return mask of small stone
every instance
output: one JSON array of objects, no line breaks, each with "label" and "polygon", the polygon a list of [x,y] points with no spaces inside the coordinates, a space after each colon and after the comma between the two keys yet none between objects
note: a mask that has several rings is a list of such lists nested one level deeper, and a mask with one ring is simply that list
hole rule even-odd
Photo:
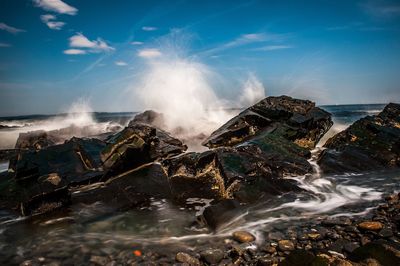
[{"label": "small stone", "polygon": [[354,251],[354,250],[360,246],[358,243],[354,242],[351,242],[344,244],[343,248],[346,252],[350,253]]},{"label": "small stone", "polygon": [[209,249],[200,253],[201,258],[205,261],[210,264],[218,264],[224,257],[224,253],[222,250],[218,249]]},{"label": "small stone", "polygon": [[389,228],[384,228],[379,232],[379,236],[383,237],[384,238],[388,238],[393,236],[393,231]]},{"label": "small stone", "polygon": [[318,233],[311,233],[307,234],[307,235],[310,240],[316,240],[321,238],[321,235]]},{"label": "small stone", "polygon": [[105,257],[93,255],[92,257],[91,255],[90,262],[91,262],[97,265],[103,265],[107,264],[109,260],[107,259],[109,258]]},{"label": "small stone", "polygon": [[255,236],[250,233],[246,231],[237,231],[235,232],[234,232],[232,236],[233,236],[234,240],[235,240],[241,243],[246,243],[251,242],[255,240]]},{"label": "small stone", "polygon": [[268,253],[272,254],[276,252],[276,248],[271,246],[268,246],[263,249]]},{"label": "small stone", "polygon": [[200,261],[192,256],[188,254],[183,252],[180,252],[176,254],[176,258],[175,258],[178,262],[185,263],[189,264],[194,266],[201,265]]},{"label": "small stone", "polygon": [[377,231],[382,229],[383,227],[382,223],[373,221],[366,221],[358,224],[358,226],[360,229],[372,231]]},{"label": "small stone", "polygon": [[295,247],[292,241],[288,240],[280,240],[278,243],[278,248],[282,251],[291,251],[295,249]]},{"label": "small stone", "polygon": [[371,242],[371,239],[365,236],[362,236],[360,239],[361,246],[362,245],[366,245],[366,244]]}]

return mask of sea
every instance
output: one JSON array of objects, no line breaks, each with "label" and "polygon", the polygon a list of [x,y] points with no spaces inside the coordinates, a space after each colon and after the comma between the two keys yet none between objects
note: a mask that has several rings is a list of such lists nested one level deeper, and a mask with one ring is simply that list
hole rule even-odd
[{"label": "sea", "polygon": [[[326,139],[341,131],[357,120],[365,116],[377,114],[384,109],[385,104],[370,104],[366,105],[339,105],[319,106],[332,114],[334,125],[313,151],[310,161],[315,173],[303,176],[293,177],[305,191],[266,199],[241,209],[234,217],[228,220],[216,231],[198,225],[196,218],[211,201],[206,199],[190,199],[186,207],[176,205],[166,199],[152,199],[149,207],[120,212],[111,213],[101,202],[84,206],[75,206],[67,211],[44,217],[30,218],[14,216],[0,209],[0,262],[19,261],[28,258],[44,258],[59,261],[86,264],[92,255],[114,257],[123,256],[132,257],[132,251],[137,249],[146,252],[156,251],[169,256],[183,249],[200,250],[210,246],[224,245],[227,238],[236,230],[246,230],[257,236],[255,245],[262,244],[264,234],[271,232],[283,232],[291,227],[302,226],[327,217],[368,217],[372,208],[382,201],[385,195],[400,191],[400,172],[396,170],[384,170],[359,173],[347,173],[339,175],[328,175],[321,173],[315,159]],[[72,119],[69,114],[48,116],[36,115],[0,118],[0,149],[13,148],[19,133],[41,129],[50,130],[60,128],[69,123],[67,119]],[[93,113],[88,117],[83,117],[80,123],[86,126],[93,122],[92,134],[97,134],[119,126],[124,127],[136,113],[125,113]],[[0,171],[7,171],[8,162],[2,162]]]}]

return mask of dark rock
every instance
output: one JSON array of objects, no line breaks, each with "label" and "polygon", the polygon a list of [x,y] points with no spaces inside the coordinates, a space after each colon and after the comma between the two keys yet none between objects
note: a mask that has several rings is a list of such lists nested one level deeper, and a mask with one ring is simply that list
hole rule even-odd
[{"label": "dark rock", "polygon": [[229,222],[240,213],[240,205],[238,201],[233,199],[226,199],[207,207],[204,210],[202,216],[207,225],[214,230],[217,229],[225,223]]},{"label": "dark rock", "polygon": [[165,132],[145,124],[131,123],[129,127],[114,135],[107,140],[107,145],[103,150],[101,154],[101,158],[107,171],[105,178],[108,178],[151,162],[164,158],[179,154],[185,151],[187,148],[181,141],[172,137]]},{"label": "dark rock", "polygon": [[337,173],[373,170],[391,168],[400,166],[400,105],[392,103],[387,105],[383,111],[377,115],[373,116],[368,116],[357,121],[348,128],[328,140],[324,146],[328,149],[323,151],[319,157],[318,162],[324,172],[331,173]]},{"label": "dark rock", "polygon": [[225,255],[223,251],[219,249],[209,249],[200,253],[200,257],[206,262],[210,264],[217,264],[221,262]]},{"label": "dark rock", "polygon": [[3,149],[5,150],[0,150],[0,162],[7,161],[8,161],[14,158],[19,152],[19,150],[17,149]]},{"label": "dark rock", "polygon": [[204,141],[204,145],[209,147],[232,146],[245,141],[261,132],[267,133],[278,131],[280,136],[296,143],[300,146],[308,148],[314,147],[318,141],[329,128],[332,124],[330,114],[316,107],[314,103],[310,101],[294,99],[287,96],[281,96],[279,97],[269,97],[250,107],[229,121],[224,125],[213,133],[209,138]]},{"label": "dark rock", "polygon": [[63,141],[64,140],[60,137],[59,137],[54,134],[49,133],[43,130],[37,130],[39,131],[35,131],[24,133],[20,133],[15,146],[16,149],[31,149],[40,150],[40,149],[55,145]]},{"label": "dark rock", "polygon": [[162,129],[165,128],[165,124],[163,115],[160,113],[156,112],[152,110],[147,110],[142,113],[137,114],[132,121],[129,122],[128,127],[133,126],[138,123],[146,124],[158,128]]},{"label": "dark rock", "polygon": [[183,252],[180,252],[176,254],[176,261],[183,263],[187,263],[189,265],[194,266],[201,265],[200,261],[196,258],[188,254]]},{"label": "dark rock", "polygon": [[283,266],[302,266],[315,265],[311,263],[314,261],[315,257],[311,252],[303,250],[293,250],[295,251],[291,251],[289,255],[278,265]]},{"label": "dark rock", "polygon": [[388,238],[393,236],[393,231],[389,228],[384,228],[380,231],[379,232],[379,236],[383,237],[384,238]]},{"label": "dark rock", "polygon": [[337,219],[338,218],[333,219],[329,218],[322,221],[321,224],[325,226],[346,226],[351,225],[351,220],[347,218]]},{"label": "dark rock", "polygon": [[246,231],[234,231],[232,235],[233,239],[241,243],[245,243],[252,242],[255,240],[255,236],[250,233]]},{"label": "dark rock", "polygon": [[352,252],[359,247],[361,246],[356,242],[347,242],[349,243],[345,243],[343,247],[344,251],[348,252],[346,253],[350,253]]},{"label": "dark rock", "polygon": [[400,265],[400,249],[398,244],[386,242],[387,241],[375,241],[358,248],[351,253],[349,258],[353,261],[358,262],[369,258],[376,259],[382,266]]}]

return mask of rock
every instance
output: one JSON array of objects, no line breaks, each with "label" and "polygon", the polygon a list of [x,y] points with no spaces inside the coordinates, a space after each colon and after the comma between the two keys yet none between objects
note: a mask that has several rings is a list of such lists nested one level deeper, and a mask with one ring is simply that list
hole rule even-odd
[{"label": "rock", "polygon": [[394,243],[390,243],[386,241],[376,241],[367,244],[354,250],[349,257],[352,261],[360,262],[359,261],[365,260],[370,258],[375,259],[383,266],[400,265],[400,248],[399,244]]},{"label": "rock", "polygon": [[90,257],[90,262],[95,264],[96,265],[102,265],[100,266],[106,265],[109,261],[109,259],[107,257],[97,256],[94,255]]},{"label": "rock", "polygon": [[272,254],[273,254],[277,251],[275,247],[270,246],[266,246],[264,249],[267,253]]},{"label": "rock", "polygon": [[393,236],[393,231],[389,228],[383,228],[383,229],[379,231],[379,236],[383,237],[384,238],[388,238]]},{"label": "rock", "polygon": [[324,146],[326,149],[319,155],[318,162],[322,170],[327,173],[338,173],[374,170],[398,167],[400,166],[400,104],[389,103],[382,112],[374,116],[368,116],[357,121],[345,130],[337,134],[328,140]]},{"label": "rock", "polygon": [[235,231],[232,235],[233,238],[237,241],[241,243],[245,243],[252,242],[255,240],[255,236],[250,233],[246,231]]},{"label": "rock", "polygon": [[133,126],[138,123],[146,124],[161,129],[165,128],[165,124],[163,115],[160,113],[156,112],[152,110],[147,110],[142,113],[137,114],[132,121],[129,122],[128,127]]},{"label": "rock", "polygon": [[310,240],[317,240],[321,238],[321,235],[318,233],[311,233],[307,234],[307,235]]},{"label": "rock", "polygon": [[218,249],[209,249],[200,253],[201,258],[206,262],[210,264],[218,264],[224,257],[224,253],[222,250]]},{"label": "rock", "polygon": [[211,228],[215,230],[222,226],[224,223],[228,223],[240,213],[240,205],[238,201],[233,199],[226,199],[205,208],[203,212],[202,217],[207,225]]},{"label": "rock", "polygon": [[172,137],[167,133],[162,130],[144,124],[136,123],[130,123],[130,126],[118,133],[107,139],[107,146],[101,151],[101,158],[107,171],[105,175],[105,179],[135,168],[147,163],[153,162],[157,160],[166,158],[183,152],[188,148],[179,140]]},{"label": "rock", "polygon": [[178,252],[180,253],[177,253],[175,258],[177,262],[186,263],[192,266],[192,265],[194,266],[201,265],[200,261],[196,258],[188,254],[183,252]]},{"label": "rock", "polygon": [[383,227],[382,223],[374,221],[365,221],[358,224],[358,228],[363,229],[361,230],[377,231],[381,230]]},{"label": "rock", "polygon": [[336,226],[334,225],[343,226],[347,226],[351,225],[351,220],[348,218],[344,218],[340,219],[336,218],[332,219],[333,218],[329,218],[322,221],[321,224],[325,226]]},{"label": "rock", "polygon": [[0,150],[0,162],[5,162],[10,160],[16,157],[16,156],[19,152],[19,150],[17,149],[2,149],[4,150]]},{"label": "rock", "polygon": [[345,246],[343,247],[344,251],[348,252],[346,253],[350,253],[352,252],[359,247],[361,246],[356,242],[349,242],[343,245]]},{"label": "rock", "polygon": [[278,247],[280,251],[291,251],[295,249],[295,247],[292,241],[288,240],[281,240],[279,241],[278,242]]},{"label": "rock", "polygon": [[314,261],[315,257],[311,252],[303,250],[293,250],[295,251],[291,251],[289,255],[278,265],[283,266],[302,266],[315,265],[311,263]]},{"label": "rock", "polygon": [[287,96],[281,96],[279,97],[269,97],[250,107],[229,121],[213,133],[204,141],[204,145],[212,148],[224,146],[232,146],[245,141],[261,132],[267,133],[270,132],[279,132],[279,135],[301,146],[309,149],[314,147],[318,141],[330,127],[332,124],[330,114],[319,108],[314,106],[316,104],[310,101],[294,99]]},{"label": "rock", "polygon": [[55,145],[62,142],[63,140],[62,138],[57,136],[54,134],[49,133],[43,130],[37,130],[39,131],[35,131],[24,133],[20,133],[15,146],[16,149],[31,149],[40,150],[40,149]]}]

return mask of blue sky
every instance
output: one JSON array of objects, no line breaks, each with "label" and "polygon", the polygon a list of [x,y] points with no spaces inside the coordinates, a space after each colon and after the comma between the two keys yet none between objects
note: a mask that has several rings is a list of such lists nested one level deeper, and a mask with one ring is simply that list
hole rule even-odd
[{"label": "blue sky", "polygon": [[166,51],[173,51],[181,57],[193,58],[205,65],[225,81],[215,84],[214,88],[219,97],[235,101],[240,89],[240,83],[252,72],[265,86],[267,95],[279,95],[283,94],[315,100],[319,104],[370,103],[383,103],[400,100],[400,1],[330,1],[326,0],[314,1],[233,1],[158,1],[98,0],[94,1],[60,0],[2,0],[0,5],[0,116],[38,113],[43,114],[60,112],[78,98],[87,97],[95,111],[134,111],[141,108],[123,94],[148,61],[166,56]]}]

